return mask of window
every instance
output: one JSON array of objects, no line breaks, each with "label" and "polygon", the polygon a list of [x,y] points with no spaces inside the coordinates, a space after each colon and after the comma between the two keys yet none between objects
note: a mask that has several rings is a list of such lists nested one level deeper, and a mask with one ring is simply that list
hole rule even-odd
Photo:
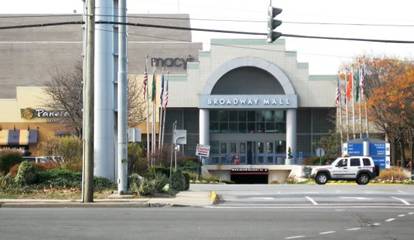
[{"label": "window", "polygon": [[336,167],[346,167],[347,165],[347,159],[341,159],[336,165]]},{"label": "window", "polygon": [[221,143],[220,146],[220,153],[222,154],[226,154],[227,152],[227,144],[225,143]]},{"label": "window", "polygon": [[363,165],[366,166],[371,166],[371,162],[370,159],[366,158],[363,158]]},{"label": "window", "polygon": [[360,166],[360,159],[358,158],[351,158],[350,161],[350,166]]},{"label": "window", "polygon": [[236,143],[230,143],[230,152],[232,153],[236,153],[237,152],[236,149]]}]

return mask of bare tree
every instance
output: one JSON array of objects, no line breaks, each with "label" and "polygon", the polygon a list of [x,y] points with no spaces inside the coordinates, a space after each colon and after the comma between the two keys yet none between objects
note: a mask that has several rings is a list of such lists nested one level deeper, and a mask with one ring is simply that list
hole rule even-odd
[{"label": "bare tree", "polygon": [[66,112],[66,114],[58,120],[72,130],[73,130],[76,136],[80,137],[82,133],[82,66],[80,62],[77,62],[72,69],[65,71],[58,69],[53,73],[50,81],[46,83],[45,93],[51,98],[51,101],[46,103],[46,107],[51,109],[60,111],[62,110]]},{"label": "bare tree", "polygon": [[[82,64],[79,62],[74,65],[73,69],[65,70],[57,69],[52,75],[51,79],[46,85],[45,93],[50,97],[51,101],[45,104],[48,108],[55,110],[65,111],[66,115],[57,120],[73,131],[76,136],[81,137],[82,133],[82,105],[83,101],[82,88]],[[146,120],[144,112],[145,112],[145,100],[143,96],[143,88],[140,86],[138,77],[129,77],[128,82],[128,125],[132,127],[137,125]]]}]

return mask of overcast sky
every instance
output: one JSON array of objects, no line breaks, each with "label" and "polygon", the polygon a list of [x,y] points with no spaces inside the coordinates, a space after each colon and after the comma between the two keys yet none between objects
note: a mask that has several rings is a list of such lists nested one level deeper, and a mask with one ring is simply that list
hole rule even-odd
[{"label": "overcast sky", "polygon": [[[274,0],[272,5],[284,9],[279,19],[285,22],[280,27],[280,31],[287,34],[315,35],[326,36],[387,39],[414,40],[414,0],[348,0],[344,1],[334,0]],[[253,22],[224,22],[191,20],[192,27],[214,28],[246,31],[265,32],[267,27],[266,19],[269,0],[129,0],[127,4],[129,13],[189,13],[191,18],[225,19],[240,20],[249,20]],[[349,61],[354,55],[367,54],[379,56],[384,55],[414,59],[414,44],[400,44],[362,43],[346,41],[316,40],[310,40],[291,38],[286,38],[287,50],[297,51],[299,62],[310,62],[310,74],[335,74],[340,64]],[[80,14],[82,10],[82,0],[13,0],[3,2],[0,13],[71,13],[75,10]],[[323,25],[313,25],[295,24],[290,22],[336,22],[349,23],[413,25],[409,27],[382,27]],[[193,32],[193,41],[203,42],[205,50],[209,48],[208,42],[212,38],[245,38],[249,36]]]}]

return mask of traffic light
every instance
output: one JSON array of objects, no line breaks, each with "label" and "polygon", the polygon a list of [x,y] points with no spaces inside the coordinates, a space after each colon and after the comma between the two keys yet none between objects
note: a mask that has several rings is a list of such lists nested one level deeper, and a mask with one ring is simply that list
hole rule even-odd
[{"label": "traffic light", "polygon": [[283,23],[281,21],[274,18],[282,12],[282,9],[269,6],[268,15],[268,28],[267,41],[268,43],[272,43],[282,35],[283,34],[274,30]]}]

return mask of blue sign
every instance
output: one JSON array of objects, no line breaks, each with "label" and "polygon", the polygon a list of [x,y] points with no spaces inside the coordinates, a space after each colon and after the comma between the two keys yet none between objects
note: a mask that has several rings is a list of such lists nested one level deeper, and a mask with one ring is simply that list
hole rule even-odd
[{"label": "blue sign", "polygon": [[363,144],[359,143],[348,143],[348,155],[351,156],[363,156]]},{"label": "blue sign", "polygon": [[386,144],[384,143],[370,143],[369,146],[369,154],[372,156],[386,156]]}]

